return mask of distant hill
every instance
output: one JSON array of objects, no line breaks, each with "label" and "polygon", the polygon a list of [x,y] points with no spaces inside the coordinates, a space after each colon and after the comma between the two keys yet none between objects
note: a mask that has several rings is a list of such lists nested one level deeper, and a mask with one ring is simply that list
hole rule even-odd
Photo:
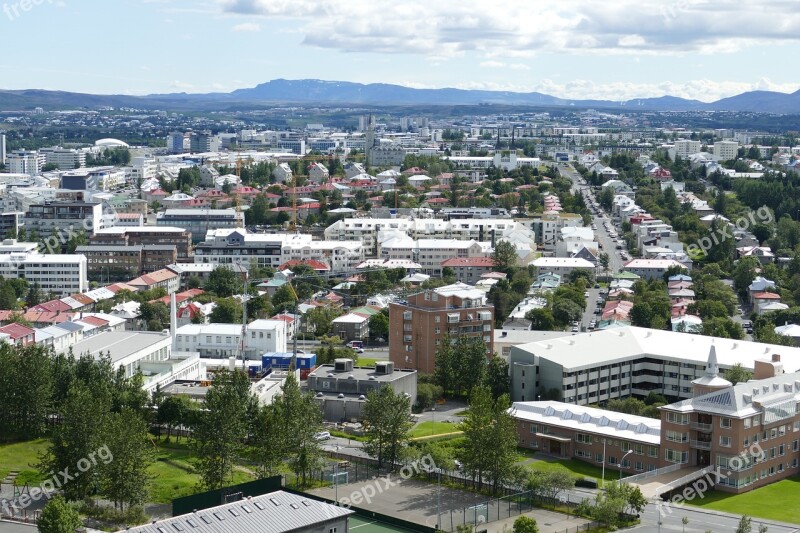
[{"label": "distant hill", "polygon": [[630,110],[677,111],[715,110],[744,111],[764,113],[800,114],[800,91],[790,94],[765,91],[753,91],[709,103],[669,96],[621,101],[593,100],[570,100],[536,92],[525,93],[504,91],[467,90],[453,88],[431,89],[417,89],[393,84],[367,84],[309,79],[299,80],[275,79],[252,88],[239,89],[229,93],[190,94],[184,93],[156,94],[140,97],[121,95],[96,95],[56,91],[30,90],[0,91],[0,110],[23,110],[39,106],[52,109],[96,108],[100,106],[131,107],[149,109],[201,110],[232,106],[260,105],[277,103],[383,105],[472,105],[489,104]]}]

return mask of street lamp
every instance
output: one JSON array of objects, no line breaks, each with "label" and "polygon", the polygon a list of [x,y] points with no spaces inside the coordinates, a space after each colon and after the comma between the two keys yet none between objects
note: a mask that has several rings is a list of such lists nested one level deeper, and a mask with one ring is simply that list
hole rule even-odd
[{"label": "street lamp", "polygon": [[626,457],[632,453],[633,453],[633,450],[629,450],[624,454],[620,463],[619,475],[619,479],[621,483],[622,474],[622,470],[624,463]]},{"label": "street lamp", "polygon": [[432,425],[431,434],[432,436],[435,432],[435,407],[434,405],[431,409],[432,419]]},{"label": "street lamp", "polygon": [[437,508],[436,529],[440,531],[440,506],[441,502],[440,498],[441,494],[441,467],[437,467],[438,480],[437,489]]},{"label": "street lamp", "polygon": [[605,462],[606,464],[606,440],[607,439],[603,438],[603,444],[602,465],[601,486],[601,487],[604,486]]}]

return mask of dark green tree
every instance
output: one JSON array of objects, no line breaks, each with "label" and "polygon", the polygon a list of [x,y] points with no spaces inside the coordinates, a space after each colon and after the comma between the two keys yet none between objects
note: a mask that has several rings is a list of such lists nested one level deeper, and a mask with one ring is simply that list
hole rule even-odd
[{"label": "dark green tree", "polygon": [[402,393],[395,393],[391,387],[385,386],[368,393],[362,414],[365,430],[364,451],[377,459],[379,469],[387,462],[393,470],[398,462],[402,451],[408,444],[410,430],[413,425],[410,420],[410,398]]}]

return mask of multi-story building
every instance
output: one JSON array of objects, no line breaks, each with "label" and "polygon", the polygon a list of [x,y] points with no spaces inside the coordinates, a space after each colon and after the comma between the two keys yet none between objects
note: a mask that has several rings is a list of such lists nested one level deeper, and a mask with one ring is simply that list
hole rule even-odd
[{"label": "multi-story building", "polygon": [[24,253],[16,252],[14,253],[0,255],[0,275],[5,279],[25,278],[30,284],[38,283],[44,294],[52,293],[61,296],[67,296],[88,290],[87,265],[86,256],[73,254],[53,254],[44,255],[36,252]]},{"label": "multi-story building", "polygon": [[518,438],[521,446],[559,458],[576,458],[592,464],[603,465],[613,471],[622,471],[631,474],[657,470],[662,463],[661,420],[610,411],[591,407],[573,405],[555,401],[529,401],[525,402],[514,402],[509,412],[516,421]]},{"label": "multi-story building", "polygon": [[52,165],[61,170],[70,170],[86,167],[86,150],[67,149],[59,147],[40,148],[39,153],[45,156],[45,164]]},{"label": "multi-story building", "polygon": [[46,162],[43,154],[33,151],[18,150],[7,155],[7,166],[10,173],[15,174],[19,174],[38,175],[41,171]]},{"label": "multi-story building", "polygon": [[175,245],[168,245],[152,244],[152,245],[142,245],[142,273],[149,273],[162,269],[166,265],[177,263],[177,249]]},{"label": "multi-story building", "polygon": [[274,352],[285,352],[287,347],[286,322],[279,320],[256,320],[246,325],[246,339],[242,343],[242,324],[189,324],[176,329],[175,340],[173,350],[180,352],[199,352],[201,357],[208,358],[226,358],[239,355],[243,345],[244,356],[248,359],[261,361],[263,354]]},{"label": "multi-story building", "polygon": [[465,284],[455,284],[417,293],[408,297],[407,303],[390,303],[390,316],[389,351],[390,358],[398,368],[408,368],[427,373],[434,373],[436,353],[444,339],[448,336],[451,340],[463,336],[474,337],[485,341],[488,358],[493,355],[494,308],[486,302],[486,292]]},{"label": "multi-story building", "polygon": [[450,259],[485,258],[491,255],[492,248],[490,243],[480,243],[473,240],[439,239],[414,239],[400,232],[397,237],[390,238],[379,244],[379,258],[387,260],[405,260],[420,264],[423,273],[435,276],[440,276],[442,271],[442,263]]},{"label": "multi-story building", "polygon": [[542,257],[533,261],[530,265],[534,267],[536,275],[551,274],[559,275],[562,279],[568,278],[571,273],[577,271],[587,271],[594,276],[595,265],[586,259],[575,257]]},{"label": "multi-story building", "polygon": [[454,272],[456,280],[466,284],[473,285],[482,279],[483,275],[493,271],[496,265],[495,260],[491,257],[479,257],[463,258],[458,257],[444,260],[441,264],[442,269],[449,268]]},{"label": "multi-story building", "polygon": [[141,276],[128,282],[127,284],[140,290],[150,290],[156,288],[164,288],[169,295],[178,291],[180,287],[180,276],[169,269],[164,268]]},{"label": "multi-story building", "polygon": [[714,158],[718,161],[725,161],[736,160],[738,153],[739,145],[738,141],[725,140],[714,142],[713,151]]},{"label": "multi-story building", "polygon": [[623,265],[623,271],[635,274],[647,280],[658,279],[662,279],[669,269],[680,268],[689,269],[691,266],[691,261],[687,263],[681,263],[673,259],[634,259]]},{"label": "multi-story building", "polygon": [[185,152],[185,144],[184,142],[185,136],[183,132],[170,132],[167,137],[167,149],[170,153],[177,154]]},{"label": "multi-story building", "polygon": [[6,237],[8,236],[15,237],[19,229],[23,227],[24,216],[24,212],[6,212],[0,214],[0,237]]},{"label": "multi-story building", "polygon": [[236,229],[220,229],[207,232],[205,241],[198,244],[195,251],[195,263],[229,264],[236,263],[247,266],[256,264],[261,267],[270,267],[275,268],[289,261],[296,260],[314,260],[322,262],[335,272],[348,272],[354,270],[364,259],[363,247],[360,242],[324,241],[316,241],[308,234],[281,233],[277,234],[254,234],[241,227]]},{"label": "multi-story building", "polygon": [[142,258],[142,245],[110,245],[94,244],[87,246],[80,246],[76,248],[76,253],[84,255],[87,260],[87,273],[89,281],[96,281],[102,284],[131,280],[141,274]]},{"label": "multi-story building", "polygon": [[86,168],[64,172],[61,176],[61,185],[63,189],[80,191],[84,190],[101,191],[106,191],[114,189],[121,186],[125,183],[125,172],[119,169],[112,167],[101,167],[97,168],[86,169]]},{"label": "multi-story building", "polygon": [[512,401],[530,401],[544,394],[575,405],[603,404],[612,399],[623,399],[631,396],[644,398],[651,392],[663,395],[670,401],[692,398],[692,381],[705,375],[709,351],[713,343],[721,368],[728,369],[738,363],[751,371],[756,360],[778,353],[789,368],[800,368],[800,348],[702,336],[694,334],[634,327],[628,326],[540,340],[516,343],[509,351]]},{"label": "multi-story building", "polygon": [[0,133],[0,165],[5,165],[7,161],[7,139],[5,134]]},{"label": "multi-story building", "polygon": [[167,209],[164,213],[158,213],[157,226],[180,227],[190,232],[195,243],[203,241],[208,231],[212,229],[239,228],[244,227],[244,214],[234,209]]},{"label": "multi-story building", "polygon": [[541,245],[546,251],[554,251],[562,229],[566,227],[583,227],[583,222],[582,218],[579,214],[559,213],[544,213],[540,217],[532,219],[530,227],[534,234],[537,244]]},{"label": "multi-story building", "polygon": [[180,227],[155,227],[151,226],[133,227],[115,227],[98,230],[89,239],[91,245],[100,244],[122,246],[135,245],[149,246],[153,245],[168,246],[175,246],[178,260],[182,262],[191,261],[193,256],[192,241],[192,233]]},{"label": "multi-story building", "polygon": [[41,236],[48,236],[55,232],[76,232],[85,231],[88,236],[95,231],[103,228],[102,204],[98,203],[93,203],[82,201],[48,202],[31,205],[24,218],[24,225],[28,232],[35,230]]},{"label": "multi-story building", "polygon": [[673,143],[673,147],[670,151],[670,155],[673,160],[677,157],[688,160],[689,156],[700,152],[702,148],[702,141],[696,140],[682,139],[684,140],[678,140]]}]

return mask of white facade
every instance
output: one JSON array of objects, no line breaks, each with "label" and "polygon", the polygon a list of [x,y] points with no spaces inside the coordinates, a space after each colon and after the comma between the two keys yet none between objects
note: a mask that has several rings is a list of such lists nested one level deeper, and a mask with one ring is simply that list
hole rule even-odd
[{"label": "white facade", "polygon": [[38,283],[45,294],[52,292],[59,296],[67,296],[88,291],[87,260],[84,255],[71,255],[63,254],[45,255],[37,253],[11,253],[0,255],[0,273],[5,279],[24,278],[31,284]]},{"label": "white facade", "polygon": [[739,143],[735,141],[719,141],[714,143],[713,152],[714,158],[718,161],[724,161],[735,160],[737,157],[739,147]]},{"label": "white facade", "polygon": [[5,164],[7,157],[7,140],[5,134],[0,134],[0,164]]},{"label": "white facade", "polygon": [[199,244],[195,251],[195,263],[227,264],[236,263],[249,266],[255,264],[264,267],[276,268],[289,260],[315,260],[328,265],[333,272],[347,272],[352,270],[364,260],[364,250],[361,242],[349,241],[334,241],[330,240],[316,241],[308,234],[252,234],[243,228],[233,229],[211,230],[207,232],[205,241]]},{"label": "white facade", "polygon": [[407,260],[419,264],[423,273],[435,276],[441,275],[443,261],[450,259],[457,258],[490,257],[492,251],[491,243],[480,243],[473,240],[439,239],[415,239],[403,234],[399,234],[379,244],[379,257],[388,260]]},{"label": "white facade", "polygon": [[689,156],[700,152],[702,147],[702,141],[684,139],[675,141],[670,154],[673,160],[677,157],[684,159],[688,159]]},{"label": "white facade", "polygon": [[17,151],[7,155],[7,165],[10,173],[19,174],[37,175],[40,174],[45,163],[45,156],[34,151],[26,151]]},{"label": "white facade", "polygon": [[[172,349],[179,352],[199,352],[201,357],[216,358],[234,357],[240,354],[242,343],[242,324],[190,324],[177,328]],[[246,339],[244,343],[243,352],[247,359],[260,360],[262,354],[272,352],[286,352],[287,346],[286,323],[280,320],[256,320],[246,325]]]},{"label": "white facade", "polygon": [[86,167],[86,152],[82,150],[68,149],[57,147],[50,148],[42,148],[39,153],[45,156],[45,163],[54,165],[61,170],[72,170],[78,168]]}]

